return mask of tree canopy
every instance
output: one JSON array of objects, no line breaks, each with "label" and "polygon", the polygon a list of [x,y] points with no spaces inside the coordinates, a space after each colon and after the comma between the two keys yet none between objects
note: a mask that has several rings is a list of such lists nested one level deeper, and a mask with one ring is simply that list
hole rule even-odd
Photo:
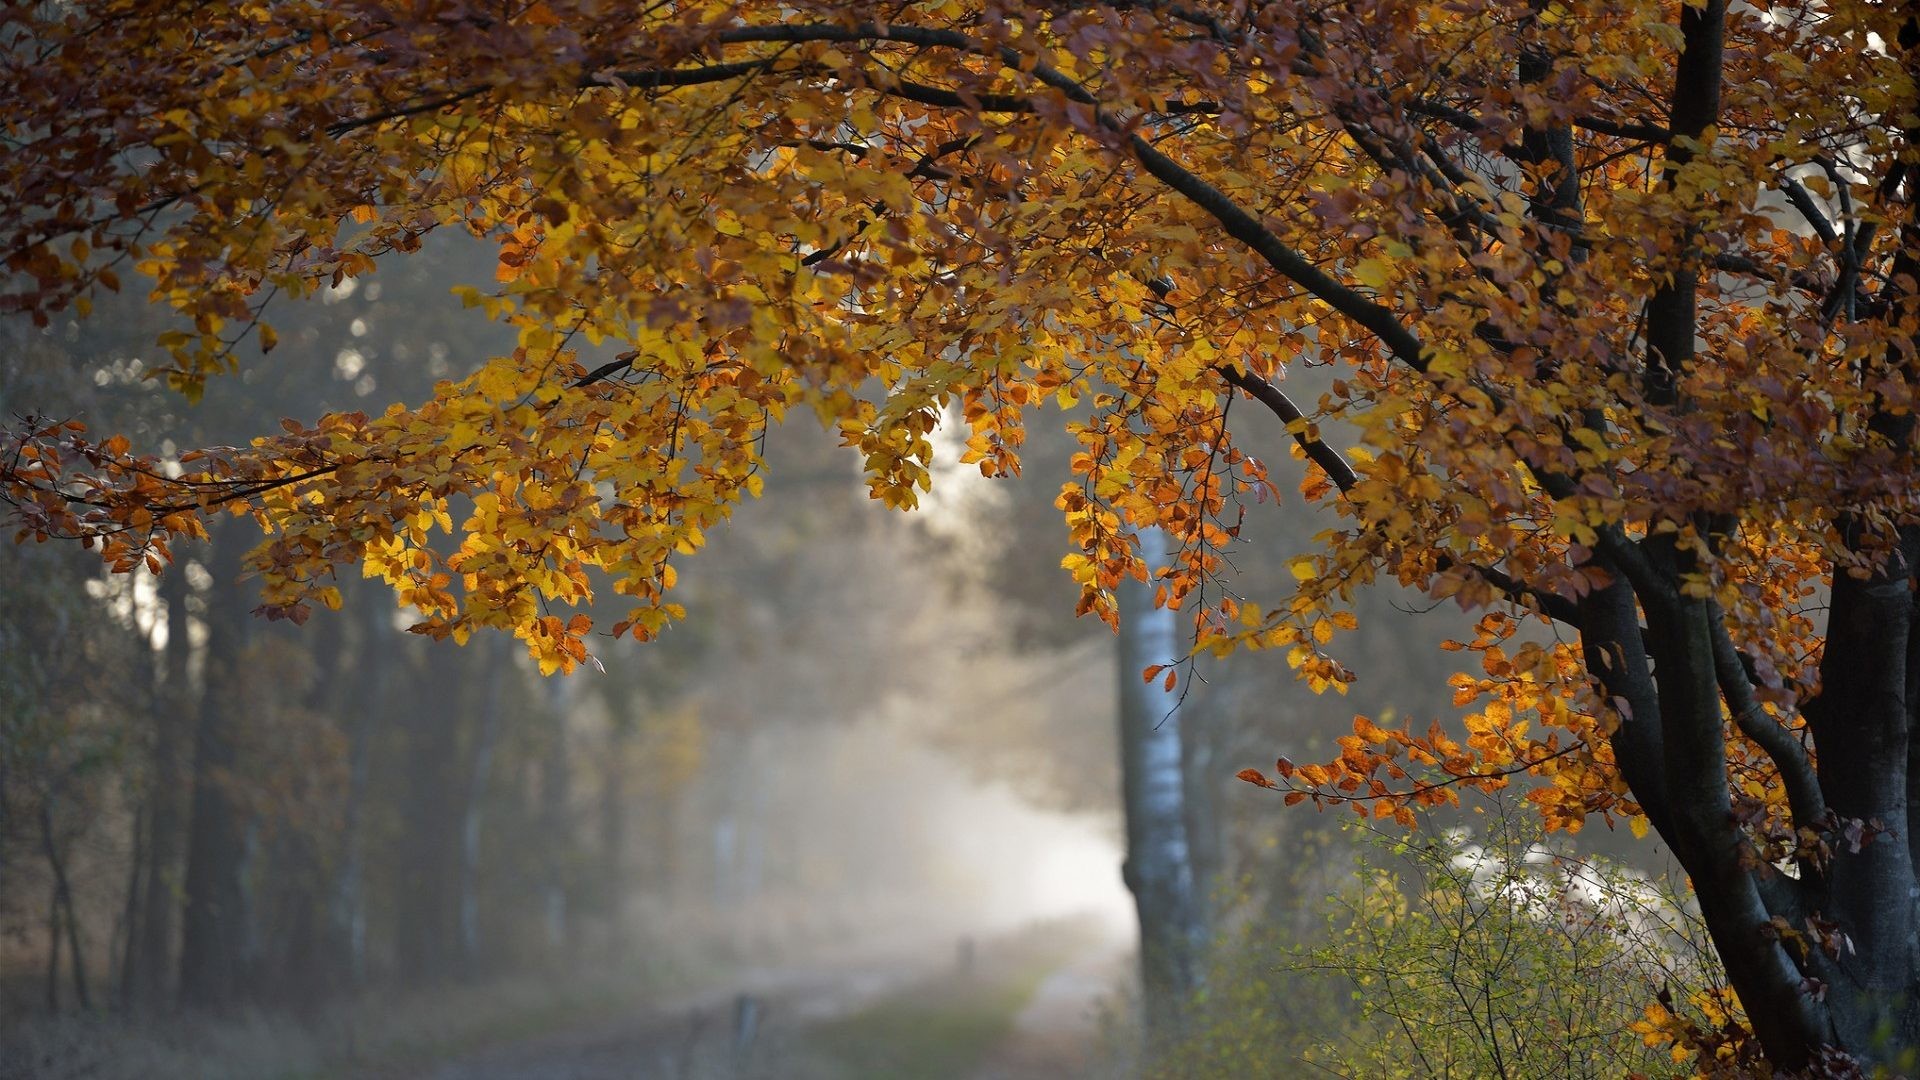
[{"label": "tree canopy", "polygon": [[[764,482],[764,435],[793,411],[814,413],[863,458],[873,497],[908,508],[930,481],[931,432],[952,409],[968,427],[966,460],[991,477],[1018,471],[1025,424],[1053,414],[1082,445],[1061,488],[1081,609],[1113,622],[1118,582],[1150,575],[1194,623],[1194,655],[1275,648],[1317,692],[1353,679],[1334,653],[1353,590],[1385,577],[1483,612],[1457,692],[1466,730],[1355,724],[1340,760],[1247,778],[1386,816],[1524,775],[1547,822],[1570,830],[1595,813],[1655,826],[1679,852],[1759,1037],[1789,1067],[1826,1045],[1872,1057],[1871,1031],[1916,1032],[1909,851],[1912,580],[1920,553],[1912,452],[1920,228],[1914,212],[1920,26],[1901,4],[1355,0],[1351,3],[694,2],[286,2],[261,3],[8,5],[0,40],[6,113],[0,309],[46,321],[141,273],[182,322],[159,339],[182,392],[275,345],[271,301],[370,273],[438,228],[464,229],[497,245],[497,289],[468,292],[470,306],[517,329],[520,345],[415,403],[288,423],[245,447],[204,447],[166,459],[61,417],[16,417],[0,483],[27,536],[83,536],[119,568],[159,562],[218,510],[252,515],[267,535],[251,557],[271,616],[340,604],[339,571],[384,578],[435,637],[509,628],[553,671],[585,660],[592,619],[558,614],[608,588],[632,603],[610,632],[651,638],[676,617],[674,565]],[[1331,504],[1340,522],[1293,564],[1293,596],[1241,598],[1225,575],[1248,500],[1284,497],[1268,463],[1289,453],[1306,463],[1295,502]],[[1301,403],[1280,388],[1292,367],[1329,367],[1329,390]],[[1169,567],[1143,564],[1134,534],[1157,525],[1178,543]],[[1864,914],[1880,902],[1906,911],[1893,926]]]}]

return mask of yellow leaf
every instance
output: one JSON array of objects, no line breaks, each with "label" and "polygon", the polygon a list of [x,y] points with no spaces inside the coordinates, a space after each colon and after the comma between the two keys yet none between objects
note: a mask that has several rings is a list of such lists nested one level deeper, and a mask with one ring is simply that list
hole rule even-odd
[{"label": "yellow leaf", "polygon": [[1393,266],[1389,261],[1377,258],[1370,258],[1359,261],[1352,269],[1351,273],[1355,280],[1376,290],[1383,290],[1391,278]]}]

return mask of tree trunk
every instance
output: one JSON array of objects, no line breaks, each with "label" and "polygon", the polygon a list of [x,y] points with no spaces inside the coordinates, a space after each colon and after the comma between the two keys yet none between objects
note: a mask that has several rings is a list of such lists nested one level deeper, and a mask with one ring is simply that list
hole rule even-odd
[{"label": "tree trunk", "polygon": [[[1127,851],[1124,876],[1138,909],[1144,1011],[1149,1039],[1160,1042],[1179,1033],[1189,1001],[1199,986],[1201,957],[1207,934],[1201,920],[1187,827],[1180,694],[1142,680],[1142,670],[1154,664],[1170,664],[1183,655],[1175,611],[1153,607],[1154,585],[1129,580],[1120,587],[1120,722]],[[1169,554],[1167,537],[1160,529],[1141,532],[1142,554],[1150,567],[1158,567]]]},{"label": "tree trunk", "polygon": [[[1920,671],[1912,670],[1914,596],[1909,564],[1863,581],[1840,573],[1834,582],[1820,695],[1803,710],[1819,751],[1818,776],[1827,807],[1842,825],[1829,867],[1803,882],[1803,903],[1840,926],[1848,939],[1839,956],[1814,955],[1813,974],[1825,983],[1835,1043],[1872,1062],[1895,1065],[1898,1052],[1920,1046],[1920,970],[1916,970],[1916,879],[1912,845],[1915,808],[1909,798],[1911,733],[1916,707],[1907,685]],[[1846,840],[1849,823],[1865,823],[1865,839],[1857,845]],[[1907,558],[1916,554],[1910,537]]]},{"label": "tree trunk", "polygon": [[568,755],[568,723],[572,694],[565,676],[553,676],[547,684],[550,739],[542,765],[541,835],[547,838],[544,856],[544,911],[548,949],[551,957],[568,958],[572,954],[573,916],[572,875],[569,863],[571,827],[571,773]]},{"label": "tree trunk", "polygon": [[[1588,659],[1609,694],[1628,703],[1627,714],[1610,741],[1631,790],[1689,875],[1717,952],[1771,1063],[1784,1071],[1810,1068],[1831,1049],[1870,1065],[1898,1066],[1920,1041],[1920,990],[1914,942],[1917,925],[1908,760],[1916,699],[1906,691],[1912,665],[1913,582],[1897,559],[1894,570],[1862,580],[1839,574],[1833,589],[1820,695],[1801,706],[1819,752],[1816,766],[1777,720],[1760,711],[1716,607],[1681,594],[1685,564],[1660,567],[1658,578],[1635,583],[1647,603],[1644,629],[1623,609],[1604,619],[1613,585],[1581,603]],[[1796,823],[1831,844],[1830,858],[1802,860],[1792,877],[1756,857],[1727,782],[1725,727],[1728,712],[1779,767]],[[1837,933],[1823,942],[1822,925]]]},{"label": "tree trunk", "polygon": [[633,735],[638,725],[636,699],[628,696],[612,703],[605,759],[601,762],[602,784],[599,811],[600,856],[597,877],[604,901],[602,905],[608,954],[618,959],[625,959],[628,945],[624,915],[627,897],[627,879],[628,817],[626,781]]},{"label": "tree trunk", "polygon": [[405,709],[406,741],[406,789],[403,811],[406,830],[394,879],[398,963],[401,979],[410,986],[429,985],[454,975],[459,953],[459,911],[457,881],[467,771],[461,768],[460,733],[464,696],[453,683],[469,669],[461,663],[436,663],[429,652]]},{"label": "tree trunk", "polygon": [[47,916],[46,929],[49,949],[44,978],[44,995],[48,1014],[59,1013],[59,968],[61,957],[61,933],[59,891],[57,882],[50,885],[47,901]]},{"label": "tree trunk", "polygon": [[133,961],[133,1005],[136,1010],[152,1012],[161,1008],[170,1000],[174,967],[177,898],[182,888],[180,857],[185,778],[183,764],[195,702],[190,681],[191,640],[186,567],[184,561],[160,577],[159,592],[164,605],[168,634],[163,657],[161,692],[155,697],[152,771],[147,794],[147,865]]},{"label": "tree trunk", "polygon": [[[132,799],[130,828],[131,846],[126,871],[125,892],[113,922],[107,953],[112,1010],[124,1015],[134,1011],[138,931],[148,865],[148,822],[153,795],[152,760],[158,747],[147,746],[148,769],[137,797]],[[140,643],[126,674],[140,704],[127,718],[146,720],[157,737],[157,718],[165,708],[160,668],[151,645],[153,630],[164,625],[164,605],[152,612],[149,623],[142,625],[137,617],[135,627]],[[126,581],[126,594],[130,602],[136,600],[143,577],[131,574]]]},{"label": "tree trunk", "polygon": [[213,581],[208,598],[208,631],[203,690],[194,740],[193,783],[188,838],[180,983],[181,1001],[195,1006],[217,1008],[232,1004],[245,989],[248,910],[243,878],[246,862],[247,832],[228,789],[234,779],[236,762],[235,736],[243,707],[238,672],[246,629],[246,588],[239,580],[245,536],[237,525],[229,523],[215,533],[210,570]]},{"label": "tree trunk", "polygon": [[[1801,734],[1761,707],[1749,666],[1716,606],[1689,593],[1688,582],[1707,575],[1667,532],[1634,544],[1619,530],[1602,540],[1610,572],[1626,575],[1633,592],[1612,603],[1599,598],[1622,589],[1620,581],[1582,601],[1580,613],[1588,665],[1607,693],[1632,709],[1610,740],[1622,775],[1689,874],[1717,952],[1773,1067],[1783,1071],[1850,1068],[1835,1053],[1870,1068],[1912,1069],[1920,1038],[1920,880],[1915,873],[1920,841],[1920,744],[1920,645],[1915,597],[1920,584],[1920,528],[1904,527],[1891,551],[1871,537],[1866,522],[1883,515],[1881,506],[1842,506],[1833,525],[1858,567],[1835,559],[1818,694],[1798,705],[1816,752],[1809,755]],[[1758,855],[1727,783],[1727,718],[1776,765],[1797,834],[1831,849],[1798,856],[1795,875],[1781,873]],[[1670,128],[1677,136],[1698,137],[1717,119],[1726,4],[1683,7]],[[1646,312],[1650,400],[1673,405],[1696,344],[1698,267],[1688,267],[1654,292]],[[1892,323],[1913,317],[1920,269],[1920,200],[1909,199],[1877,317]],[[1911,470],[1915,422],[1904,405],[1860,418]],[[1913,387],[1918,373],[1910,330],[1888,348],[1887,366]],[[1671,177],[1695,154],[1693,143],[1677,140],[1665,151]],[[1908,19],[1898,44],[1911,57],[1920,47],[1920,20]],[[1920,128],[1902,132],[1909,148],[1920,143]],[[1635,598],[1646,615],[1644,632],[1632,612]]]},{"label": "tree trunk", "polygon": [[322,955],[330,994],[357,992],[366,980],[365,805],[370,778],[372,738],[376,715],[387,711],[388,650],[392,647],[391,611],[384,595],[360,596],[361,626],[353,654],[354,690],[342,716],[348,749],[348,773],[336,866],[329,888],[327,946]]},{"label": "tree trunk", "polygon": [[[59,916],[49,921],[56,933],[64,925],[71,977],[77,1003],[81,1011],[90,1011],[92,1007],[85,969],[85,955],[80,943],[78,923],[64,860],[60,852],[53,823],[53,794],[49,793],[40,805],[40,825],[45,855],[52,874],[54,888],[52,899]],[[50,963],[48,989],[50,1006],[57,1009],[57,975],[58,951],[56,938],[54,958]]]},{"label": "tree trunk", "polygon": [[140,903],[148,870],[147,843],[147,805],[136,806],[132,829],[133,845],[127,877],[127,885],[122,909],[117,919],[113,946],[109,953],[118,960],[118,978],[114,980],[114,1009],[124,1014],[134,1009],[138,934],[139,928]]},{"label": "tree trunk", "polygon": [[479,885],[479,869],[485,801],[501,722],[503,673],[511,662],[509,653],[511,640],[505,634],[493,633],[479,650],[485,670],[477,685],[478,701],[474,704],[477,720],[464,791],[457,879],[461,974],[469,979],[478,975],[481,959]]}]

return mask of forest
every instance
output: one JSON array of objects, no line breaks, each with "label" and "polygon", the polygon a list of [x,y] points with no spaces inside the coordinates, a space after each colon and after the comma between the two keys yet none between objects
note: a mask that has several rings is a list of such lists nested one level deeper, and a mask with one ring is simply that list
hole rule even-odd
[{"label": "forest", "polygon": [[1252,1076],[1854,1078],[1920,1075],[1920,8],[1892,0],[1341,0],[782,0],[215,0],[0,0],[0,859],[0,1077],[1197,1079]]}]

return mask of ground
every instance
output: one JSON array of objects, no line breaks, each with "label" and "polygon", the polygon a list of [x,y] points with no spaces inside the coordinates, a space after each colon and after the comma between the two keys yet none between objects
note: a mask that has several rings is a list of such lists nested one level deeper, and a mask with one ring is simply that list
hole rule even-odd
[{"label": "ground", "polygon": [[967,963],[963,945],[941,955],[749,971],[734,988],[637,1008],[609,1020],[523,1039],[512,1039],[427,1066],[357,1070],[342,1075],[379,1080],[625,1080],[639,1076],[667,1080],[881,1080],[1036,1080],[1097,1075],[1109,1057],[1103,1047],[1130,968],[1125,948],[1083,927],[1058,924],[980,943]]}]

